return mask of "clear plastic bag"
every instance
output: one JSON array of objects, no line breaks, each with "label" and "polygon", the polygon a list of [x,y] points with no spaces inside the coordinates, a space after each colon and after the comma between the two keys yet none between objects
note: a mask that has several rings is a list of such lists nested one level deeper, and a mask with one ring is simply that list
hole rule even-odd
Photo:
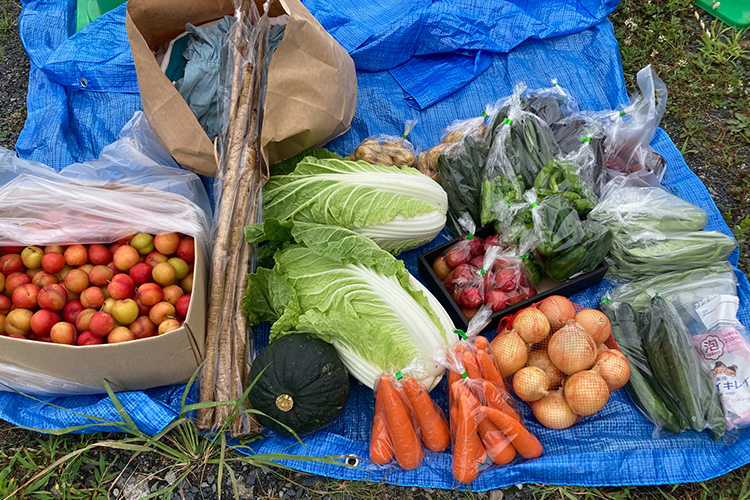
[{"label": "clear plastic bag", "polygon": [[750,392],[747,382],[750,377],[750,337],[747,330],[736,318],[739,302],[735,275],[729,262],[722,262],[700,269],[683,272],[675,272],[636,280],[623,285],[614,290],[602,304],[602,308],[608,315],[627,314],[628,310],[643,311],[648,307],[652,296],[658,294],[674,305],[690,335],[691,345],[695,348],[703,370],[711,375],[719,391],[726,418],[727,429],[731,430],[737,427],[746,427],[750,422],[750,406],[747,402]]},{"label": "clear plastic bag", "polygon": [[555,157],[544,166],[535,179],[533,186],[539,200],[551,195],[561,194],[568,199],[581,217],[586,216],[596,205],[598,199],[592,188],[594,184],[594,158],[590,149],[582,148],[563,157]]},{"label": "clear plastic bag", "polygon": [[631,279],[644,275],[657,274],[689,268],[703,267],[725,259],[738,247],[735,239],[717,231],[678,231],[664,232],[653,230],[642,230],[637,232],[619,233],[614,237],[609,257],[611,264],[608,275],[616,278]]},{"label": "clear plastic bag", "polygon": [[[214,188],[216,207],[214,218],[215,243],[212,259],[207,318],[206,354],[211,358],[204,365],[201,377],[200,402],[228,402],[241,400],[247,380],[253,348],[253,336],[247,324],[247,317],[242,313],[241,300],[247,289],[248,277],[254,258],[253,246],[244,239],[244,227],[262,220],[262,187],[269,174],[261,155],[260,141],[269,65],[269,3],[263,4],[263,13],[258,12],[255,3],[233,0],[236,19],[223,43],[217,92],[220,122],[216,154],[219,167]],[[232,416],[233,406],[227,405],[199,409],[196,424],[201,429],[217,431],[231,418],[230,433],[236,437],[257,433],[262,429],[254,416],[245,411],[248,405],[240,404],[239,411]]]},{"label": "clear plastic bag", "polygon": [[637,72],[637,80],[640,94],[635,95],[625,107],[618,114],[620,119],[615,118],[606,132],[605,146],[607,157],[606,164],[609,176],[627,175],[642,171],[652,174],[660,182],[665,172],[665,160],[649,146],[666,109],[667,97],[667,87],[649,65]]},{"label": "clear plastic bag", "polygon": [[707,223],[708,215],[704,210],[660,188],[640,187],[625,187],[613,191],[596,206],[588,215],[588,219],[604,224],[615,232],[628,233],[643,230],[672,231],[697,231],[703,229]]},{"label": "clear plastic bag", "polygon": [[491,146],[485,169],[485,181],[492,182],[498,175],[510,179],[515,179],[526,188],[532,187],[536,177],[541,170],[558,152],[557,145],[549,126],[537,116],[527,110],[521,96],[525,89],[525,84],[518,84],[508,101],[493,117]]},{"label": "clear plastic bag", "polygon": [[378,164],[388,166],[413,167],[416,162],[415,149],[411,143],[406,138],[416,124],[417,120],[408,120],[405,124],[404,134],[401,137],[378,134],[368,138],[361,142],[350,156],[350,159],[357,161],[361,160],[373,164]]},{"label": "clear plastic bag", "polygon": [[551,124],[559,121],[577,112],[579,108],[575,99],[562,87],[553,79],[551,87],[528,90],[524,91],[524,97],[528,100],[531,111],[546,123]]},{"label": "clear plastic bag", "polygon": [[483,172],[489,150],[490,130],[486,123],[492,110],[484,112],[482,116],[453,122],[444,132],[443,144],[447,144],[437,158],[437,162],[441,185],[447,193],[449,202],[448,223],[455,234],[466,234],[465,223],[461,223],[462,218],[469,218],[475,227],[481,223],[480,213],[483,176]]},{"label": "clear plastic bag", "polygon": [[486,324],[491,311],[485,306],[470,324],[465,340],[457,344],[443,361],[449,371],[448,397],[453,451],[453,476],[459,483],[471,483],[483,472],[492,467],[506,465],[515,460],[518,451],[526,459],[536,458],[542,454],[541,443],[523,426],[522,413],[517,404],[509,394],[493,360],[489,344],[484,337],[476,335]]},{"label": "clear plastic bag", "polygon": [[407,470],[415,469],[421,465],[424,455],[422,447],[434,452],[442,452],[451,444],[448,423],[441,409],[433,402],[428,393],[415,379],[410,377],[406,369],[392,374],[382,374],[375,389],[375,410],[371,435],[369,455],[371,460],[378,465],[388,465],[395,461],[400,468]]}]

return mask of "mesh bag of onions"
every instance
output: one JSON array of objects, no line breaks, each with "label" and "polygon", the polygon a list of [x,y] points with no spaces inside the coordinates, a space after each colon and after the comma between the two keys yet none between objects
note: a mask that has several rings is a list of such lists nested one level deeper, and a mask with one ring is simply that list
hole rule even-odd
[{"label": "mesh bag of onions", "polygon": [[582,418],[599,412],[608,402],[610,393],[624,386],[630,378],[630,365],[615,343],[608,317],[599,310],[582,308],[561,296],[552,296],[501,320],[498,327],[498,334],[490,344],[497,369],[505,379],[507,385],[517,397],[528,403],[540,424],[550,429],[566,429]]}]

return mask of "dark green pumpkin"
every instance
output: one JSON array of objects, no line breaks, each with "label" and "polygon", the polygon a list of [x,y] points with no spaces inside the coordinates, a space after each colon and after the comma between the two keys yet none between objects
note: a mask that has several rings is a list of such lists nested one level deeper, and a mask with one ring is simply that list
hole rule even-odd
[{"label": "dark green pumpkin", "polygon": [[[348,373],[334,347],[327,343],[301,334],[288,334],[265,347],[252,363],[248,383],[258,379],[249,393],[249,400],[253,408],[285,424],[299,436],[305,435],[325,427],[342,413],[349,395]],[[285,428],[270,418],[261,416],[260,420],[268,428],[287,436],[291,435]]]}]

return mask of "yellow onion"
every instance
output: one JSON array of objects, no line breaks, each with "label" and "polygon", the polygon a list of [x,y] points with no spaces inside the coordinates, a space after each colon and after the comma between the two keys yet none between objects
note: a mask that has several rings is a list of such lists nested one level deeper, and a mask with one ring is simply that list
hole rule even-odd
[{"label": "yellow onion", "polygon": [[553,295],[543,300],[538,307],[548,320],[552,329],[554,330],[560,328],[565,322],[574,318],[575,316],[575,311],[573,303],[565,297],[557,295]]},{"label": "yellow onion", "polygon": [[518,397],[525,401],[530,402],[537,401],[548,394],[549,381],[544,371],[537,367],[531,366],[527,366],[517,371],[513,378],[513,390]]},{"label": "yellow onion", "polygon": [[543,340],[550,334],[550,324],[544,314],[535,307],[530,307],[521,311],[515,316],[512,327],[516,330],[522,339],[529,344],[533,344]]},{"label": "yellow onion", "polygon": [[528,355],[528,346],[518,334],[516,330],[506,330],[497,335],[490,345],[492,352],[495,364],[501,375],[505,377],[512,375],[520,369],[525,366]]},{"label": "yellow onion", "polygon": [[573,375],[565,382],[564,391],[565,398],[569,406],[577,415],[586,416],[596,413],[602,409],[606,404],[609,398],[609,389],[604,379],[597,373],[598,369],[593,370],[588,370],[579,372]]},{"label": "yellow onion", "polygon": [[593,365],[595,360],[597,347],[591,335],[584,330],[581,326],[571,320],[567,323],[550,338],[548,349],[548,354],[553,364],[565,374],[570,375],[589,368]]},{"label": "yellow onion", "polygon": [[546,348],[537,350],[535,345],[533,350],[529,353],[527,361],[527,366],[531,366],[539,368],[544,371],[548,379],[548,389],[555,389],[559,387],[563,379],[563,374],[551,361],[547,352]]},{"label": "yellow onion", "polygon": [[597,346],[597,350],[596,353],[597,357],[603,353],[609,351],[610,349],[605,345],[607,344],[600,344]]},{"label": "yellow onion", "polygon": [[611,324],[609,319],[605,314],[598,310],[594,309],[584,309],[575,315],[575,321],[583,327],[592,337],[597,344],[603,343],[611,336]]},{"label": "yellow onion", "polygon": [[622,387],[628,382],[631,372],[630,366],[625,356],[619,351],[613,350],[609,350],[602,353],[596,358],[595,367],[598,367],[600,376],[604,379],[610,392],[612,392]]},{"label": "yellow onion", "polygon": [[533,413],[540,424],[548,428],[559,430],[568,428],[576,422],[578,417],[568,404],[563,394],[563,389],[561,388],[538,400],[530,404]]}]

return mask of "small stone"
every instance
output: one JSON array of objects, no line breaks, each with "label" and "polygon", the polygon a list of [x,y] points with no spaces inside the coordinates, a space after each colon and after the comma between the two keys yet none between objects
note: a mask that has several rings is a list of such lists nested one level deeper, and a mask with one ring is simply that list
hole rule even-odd
[{"label": "small stone", "polygon": [[491,490],[489,493],[489,500],[503,500],[504,496],[504,494],[502,490]]},{"label": "small stone", "polygon": [[119,488],[113,488],[112,492],[115,497],[119,496],[120,491]]}]

